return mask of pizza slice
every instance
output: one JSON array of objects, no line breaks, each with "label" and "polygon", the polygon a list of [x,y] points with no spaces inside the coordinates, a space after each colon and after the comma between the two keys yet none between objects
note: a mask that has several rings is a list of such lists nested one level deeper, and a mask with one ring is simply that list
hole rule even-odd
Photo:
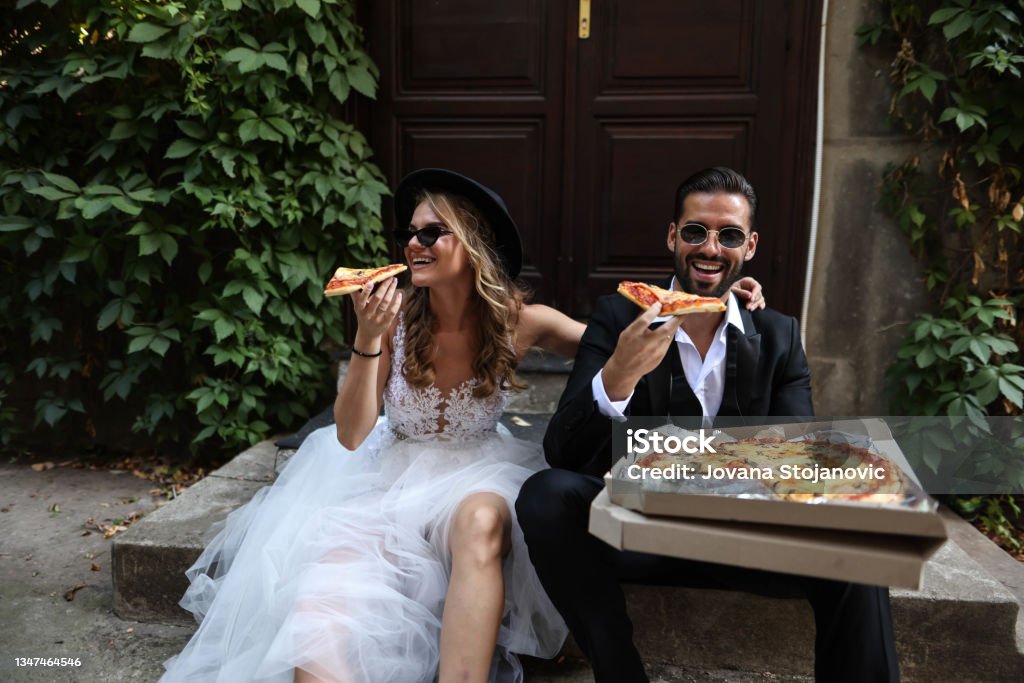
[{"label": "pizza slice", "polygon": [[682,315],[695,313],[722,312],[726,310],[726,306],[720,299],[712,297],[704,297],[674,290],[667,290],[657,286],[640,282],[624,281],[619,284],[617,292],[645,310],[649,309],[655,302],[662,302],[661,315]]},{"label": "pizza slice", "polygon": [[377,268],[357,269],[339,267],[325,287],[324,296],[338,296],[353,293],[363,288],[367,283],[376,283],[384,281],[407,270],[407,266],[403,264],[393,264]]}]

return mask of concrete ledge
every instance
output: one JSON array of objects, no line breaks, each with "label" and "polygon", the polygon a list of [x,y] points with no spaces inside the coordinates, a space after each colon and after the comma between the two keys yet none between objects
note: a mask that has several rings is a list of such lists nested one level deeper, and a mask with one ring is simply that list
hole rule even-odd
[{"label": "concrete ledge", "polygon": [[510,397],[507,411],[513,413],[536,414],[552,415],[557,408],[558,402],[564,390],[568,378],[568,374],[550,373],[521,374],[521,378],[527,383],[527,390],[514,392]]},{"label": "concrete ledge", "polygon": [[273,481],[277,449],[270,441],[265,441],[241,453],[229,463],[187,489],[175,500],[150,514],[113,539],[111,555],[115,613],[122,618],[146,621],[192,621],[191,615],[177,606],[188,585],[184,572],[197,559],[210,536],[211,527],[222,520],[233,510],[250,500],[257,490]]},{"label": "concrete ledge", "polygon": [[[627,602],[635,627],[635,640],[645,661],[664,668],[681,665],[711,670],[766,671],[796,679],[813,677],[813,613],[805,600],[769,598],[732,591],[632,585],[626,587]],[[1024,681],[1024,657],[1017,647],[1015,629],[1019,608],[1016,598],[953,542],[948,544],[926,565],[922,591],[892,590],[891,597],[901,672],[905,681],[944,681],[949,680]],[[565,653],[574,660],[582,657],[577,647],[571,642]]]}]

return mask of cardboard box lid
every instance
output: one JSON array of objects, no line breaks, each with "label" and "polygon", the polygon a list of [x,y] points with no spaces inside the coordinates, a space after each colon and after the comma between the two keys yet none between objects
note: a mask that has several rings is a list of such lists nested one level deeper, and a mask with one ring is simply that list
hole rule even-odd
[{"label": "cardboard box lid", "polygon": [[617,548],[736,566],[860,583],[918,589],[924,564],[944,543],[944,539],[913,537],[723,521],[653,518],[613,504],[605,488],[591,505],[589,533]]},{"label": "cardboard box lid", "polygon": [[[612,503],[646,514],[805,527],[924,537],[938,539],[946,538],[945,526],[936,510],[841,501],[807,503],[780,499],[754,498],[724,494],[659,491],[643,487],[640,482],[606,475],[605,482]],[[776,426],[789,439],[805,434],[828,429],[847,430],[870,435],[876,449],[916,480],[886,424],[880,418],[851,421],[817,422]],[[762,427],[727,429],[729,434],[739,438],[753,437]],[[628,465],[620,459],[612,469],[613,476]]]}]

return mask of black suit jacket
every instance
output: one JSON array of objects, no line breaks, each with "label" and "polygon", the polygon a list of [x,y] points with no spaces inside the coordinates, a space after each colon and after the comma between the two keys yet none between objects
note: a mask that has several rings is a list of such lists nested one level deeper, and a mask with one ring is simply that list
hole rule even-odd
[{"label": "black suit jacket", "polygon": [[[797,320],[768,309],[753,312],[741,309],[745,333],[727,326],[726,376],[720,416],[813,416],[810,373],[800,339]],[[598,299],[576,355],[574,366],[556,412],[549,423],[544,440],[545,455],[551,466],[601,476],[612,466],[611,419],[599,412],[591,390],[592,380],[614,351],[620,332],[637,318],[639,311],[635,304],[617,294]],[[673,342],[661,365],[640,379],[628,407],[628,414],[636,416],[669,416],[672,355],[679,352]],[[694,396],[692,403],[699,417],[699,404]]]}]

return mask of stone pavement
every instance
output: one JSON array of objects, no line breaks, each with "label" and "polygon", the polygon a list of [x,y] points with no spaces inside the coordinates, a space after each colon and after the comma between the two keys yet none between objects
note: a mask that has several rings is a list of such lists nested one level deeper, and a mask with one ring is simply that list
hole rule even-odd
[{"label": "stone pavement", "polygon": [[[150,513],[160,500],[149,495],[153,483],[136,478],[128,471],[115,472],[60,468],[37,472],[25,464],[4,463],[0,465],[0,671],[0,681],[84,682],[155,681],[162,672],[161,662],[182,648],[194,630],[187,625],[144,623],[121,619],[112,612],[111,541],[95,530],[84,536],[89,518],[108,524],[133,512]],[[16,658],[78,658],[78,667],[17,666]],[[68,597],[64,595],[77,586],[83,586]]]}]

